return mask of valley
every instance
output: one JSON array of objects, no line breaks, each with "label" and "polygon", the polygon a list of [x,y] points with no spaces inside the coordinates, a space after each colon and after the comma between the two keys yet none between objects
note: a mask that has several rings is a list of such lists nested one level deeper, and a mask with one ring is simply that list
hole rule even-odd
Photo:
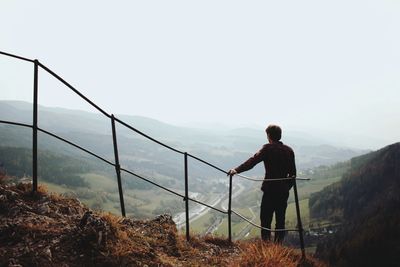
[{"label": "valley", "polygon": [[[120,214],[120,203],[114,167],[106,164],[78,150],[42,133],[39,136],[39,182],[46,184],[50,191],[79,198],[84,203],[94,209]],[[189,152],[226,169],[236,166],[255,152],[264,141],[263,132],[250,129],[238,129],[230,131],[209,131],[173,126],[146,118],[130,116],[122,116],[126,121],[168,144]],[[310,218],[309,199],[315,193],[340,180],[342,176],[350,167],[349,159],[366,151],[315,143],[305,135],[298,138],[288,132],[287,142],[295,148],[298,171],[298,176],[311,178],[311,181],[298,181],[298,188],[303,226],[306,231],[321,225],[328,225],[332,222],[323,219]],[[152,181],[184,195],[184,185],[183,158],[182,156],[118,125],[117,130],[121,166],[143,176]],[[104,125],[106,122],[93,113],[41,107],[43,127],[86,148],[112,162],[114,158],[110,134]],[[185,231],[185,203],[183,199],[123,172],[122,181],[126,212],[128,216],[140,219],[148,219],[160,214],[168,213],[172,215],[179,230]],[[1,166],[8,175],[29,180],[31,170],[31,133],[28,129],[6,125],[0,125]],[[188,159],[190,197],[219,209],[227,210],[228,202],[228,179],[225,174],[215,170],[192,158]],[[259,210],[261,197],[260,184],[234,177],[232,209],[259,225]],[[191,202],[189,207],[190,231],[201,235],[210,234],[227,237],[227,216],[204,206]],[[1,109],[3,118],[22,122],[26,122],[30,114],[28,103],[2,102]],[[234,239],[248,239],[259,237],[259,230],[237,216],[232,214],[232,230]],[[286,222],[287,228],[295,228],[297,224],[293,195],[291,191],[287,213]],[[245,174],[257,178],[263,177],[263,167],[259,166]]]}]

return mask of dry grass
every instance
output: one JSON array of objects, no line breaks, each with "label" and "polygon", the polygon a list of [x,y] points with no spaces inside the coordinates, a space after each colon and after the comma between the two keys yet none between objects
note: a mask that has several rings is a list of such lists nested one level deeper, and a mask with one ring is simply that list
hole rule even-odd
[{"label": "dry grass", "polygon": [[59,228],[55,226],[53,221],[50,222],[46,221],[39,221],[41,222],[33,223],[29,222],[21,225],[18,230],[21,232],[27,233],[36,237],[39,236],[48,236],[62,233],[62,229]]},{"label": "dry grass", "polygon": [[241,246],[242,252],[238,261],[232,264],[232,266],[237,267],[241,266],[264,267],[273,267],[277,266],[294,267],[302,266],[325,267],[326,265],[312,258],[308,257],[303,260],[300,252],[297,251],[291,248],[281,246],[270,242],[256,241],[246,243],[242,243]]},{"label": "dry grass", "polygon": [[123,261],[127,257],[131,259],[137,258],[142,260],[146,258],[150,260],[154,258],[154,255],[151,253],[152,249],[144,236],[137,232],[135,228],[130,226],[123,223],[123,218],[119,216],[114,215],[110,213],[101,213],[100,216],[108,225],[111,228],[106,238],[106,246],[108,253],[110,257],[115,257],[119,261]]},{"label": "dry grass", "polygon": [[[48,196],[50,200],[55,201],[62,201],[66,198],[57,193],[51,192],[49,192],[49,187],[45,184],[38,184],[36,193],[33,196],[40,198],[44,196]],[[32,182],[25,182],[17,184],[16,188],[22,191],[27,195],[32,195]]]},{"label": "dry grass", "polygon": [[[54,194],[49,195],[45,186],[39,185],[37,194],[32,194],[32,183],[22,183],[3,191],[7,195],[4,209],[8,211],[13,209],[19,213],[11,212],[1,218],[6,226],[4,234],[8,234],[14,247],[9,246],[9,240],[0,238],[8,247],[7,251],[0,249],[0,266],[7,266],[9,259],[19,258],[21,263],[28,263],[37,258],[35,253],[42,253],[44,248],[50,248],[52,257],[41,259],[41,266],[59,266],[66,263],[70,266],[209,266],[305,266],[321,267],[326,266],[310,257],[303,261],[299,252],[293,249],[255,240],[231,243],[225,238],[211,235],[201,236],[192,233],[188,242],[185,235],[178,233],[171,216],[167,215],[161,215],[151,220],[139,220],[123,218],[109,213],[100,213],[91,211],[82,205],[78,200]],[[25,255],[23,250],[27,248],[33,253]],[[9,221],[13,222],[13,227],[8,226]],[[17,194],[19,201],[15,201]]]},{"label": "dry grass", "polygon": [[107,242],[110,249],[111,254],[117,257],[122,257],[130,254],[137,249],[133,241],[130,237],[130,231],[127,229],[123,229],[120,224],[121,218],[114,215],[110,213],[102,213],[101,216],[110,226],[110,231],[112,235]]},{"label": "dry grass", "polygon": [[[109,213],[104,213],[100,216],[109,224],[113,237],[109,238],[108,244],[110,256],[120,258],[132,256],[141,258],[145,262],[160,262],[164,266],[174,266],[178,265],[187,266],[231,266],[235,267],[244,266],[257,266],[261,267],[278,266],[292,267],[305,266],[321,267],[327,266],[310,257],[302,261],[301,253],[294,249],[260,241],[238,242],[231,243],[225,238],[209,235],[202,237],[192,234],[188,243],[185,236],[177,234],[175,229],[169,229],[169,225],[162,225],[163,229],[160,233],[156,232],[152,221],[148,222],[148,226],[152,229],[151,237],[129,225],[125,225],[122,218]],[[173,253],[168,249],[174,246],[178,254]],[[176,238],[172,243],[168,236]]]},{"label": "dry grass", "polygon": [[37,190],[38,193],[43,195],[48,194],[48,189],[47,185],[43,184],[39,184]]},{"label": "dry grass", "polygon": [[205,236],[201,236],[194,234],[190,234],[190,240],[186,242],[186,235],[179,234],[177,237],[178,242],[177,246],[179,250],[180,256],[172,266],[180,265],[181,266],[230,266],[233,259],[237,257],[240,251],[236,243],[230,243],[227,239],[210,235]]},{"label": "dry grass", "polygon": [[[32,194],[32,183],[30,182],[21,182],[16,185],[16,189],[20,190],[21,191],[26,195]],[[44,184],[38,184],[37,191],[35,194],[37,196],[41,197],[49,194],[48,191],[48,187]]]}]

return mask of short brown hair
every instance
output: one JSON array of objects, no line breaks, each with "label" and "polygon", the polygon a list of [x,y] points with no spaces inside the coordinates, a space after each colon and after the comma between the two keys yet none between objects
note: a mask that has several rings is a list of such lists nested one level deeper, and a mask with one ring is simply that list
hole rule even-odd
[{"label": "short brown hair", "polygon": [[280,127],[277,125],[270,125],[266,128],[266,132],[268,136],[268,137],[274,141],[279,141],[281,138],[282,131]]}]

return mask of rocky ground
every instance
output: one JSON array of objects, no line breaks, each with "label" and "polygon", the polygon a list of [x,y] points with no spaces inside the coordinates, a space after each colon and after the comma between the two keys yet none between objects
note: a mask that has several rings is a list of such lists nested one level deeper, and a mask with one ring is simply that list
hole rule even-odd
[{"label": "rocky ground", "polygon": [[[263,245],[251,244],[229,243],[225,239],[215,238],[210,236],[201,238],[193,236],[190,242],[186,242],[183,236],[178,234],[174,223],[170,215],[162,215],[147,221],[124,218],[108,214],[91,211],[76,199],[66,198],[56,195],[47,194],[41,187],[37,194],[31,194],[31,184],[23,183],[16,185],[0,185],[0,266],[273,266],[263,259],[257,260],[258,256],[252,257],[250,253],[264,254]],[[273,245],[268,247],[269,257],[275,262],[282,262],[280,266],[296,266],[300,264],[306,266],[323,266],[311,259],[301,262],[299,254],[289,249],[284,250]],[[278,255],[283,254],[293,264],[289,265],[282,261],[281,256],[272,256],[271,250],[272,246]]]}]

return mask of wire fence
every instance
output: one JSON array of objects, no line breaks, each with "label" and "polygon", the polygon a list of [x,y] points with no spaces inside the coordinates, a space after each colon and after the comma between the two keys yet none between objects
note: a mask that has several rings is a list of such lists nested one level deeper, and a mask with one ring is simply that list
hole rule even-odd
[{"label": "wire fence", "polygon": [[[204,164],[228,176],[227,171],[201,158],[186,152],[181,151],[162,142],[146,134],[111,114],[108,113],[97,105],[57,74],[36,59],[34,60],[8,53],[0,51],[0,54],[9,57],[24,61],[30,62],[34,64],[33,94],[33,125],[10,121],[0,120],[0,123],[30,128],[32,129],[32,191],[37,192],[38,176],[37,168],[38,164],[37,155],[38,154],[37,137],[38,131],[66,143],[114,167],[116,171],[121,212],[122,216],[126,217],[123,189],[121,181],[121,172],[129,174],[172,194],[182,198],[185,202],[186,232],[186,239],[190,240],[189,209],[189,201],[199,204],[228,216],[228,237],[230,242],[232,239],[232,224],[231,217],[232,213],[236,215],[245,221],[258,228],[276,232],[281,231],[297,231],[299,234],[301,248],[303,257],[305,257],[304,241],[297,190],[296,180],[308,180],[310,179],[292,177],[288,178],[270,179],[254,179],[238,173],[237,176],[250,181],[258,181],[273,182],[285,180],[293,180],[297,219],[297,229],[269,229],[258,225],[232,209],[232,184],[233,176],[229,175],[229,187],[228,210],[219,209],[212,205],[209,205],[201,201],[189,197],[189,189],[188,180],[189,176],[188,163],[188,158],[191,158]],[[105,116],[110,119],[111,124],[114,153],[114,163],[85,148],[75,143],[42,128],[38,127],[38,92],[39,88],[38,83],[39,79],[38,74],[39,67],[57,79],[80,97]],[[121,167],[119,161],[119,157],[116,128],[115,123],[117,123],[127,128],[153,142],[170,150],[183,155],[185,182],[185,193],[181,194],[171,189],[154,182],[150,179],[131,170]]]},{"label": "wire fence", "polygon": [[[270,182],[278,181],[293,180],[293,177],[279,178],[269,179],[259,179],[253,178],[240,174],[235,174],[238,176],[244,179],[252,181]],[[310,178],[306,178],[294,177],[297,180],[303,180],[307,181],[311,179]]]}]

